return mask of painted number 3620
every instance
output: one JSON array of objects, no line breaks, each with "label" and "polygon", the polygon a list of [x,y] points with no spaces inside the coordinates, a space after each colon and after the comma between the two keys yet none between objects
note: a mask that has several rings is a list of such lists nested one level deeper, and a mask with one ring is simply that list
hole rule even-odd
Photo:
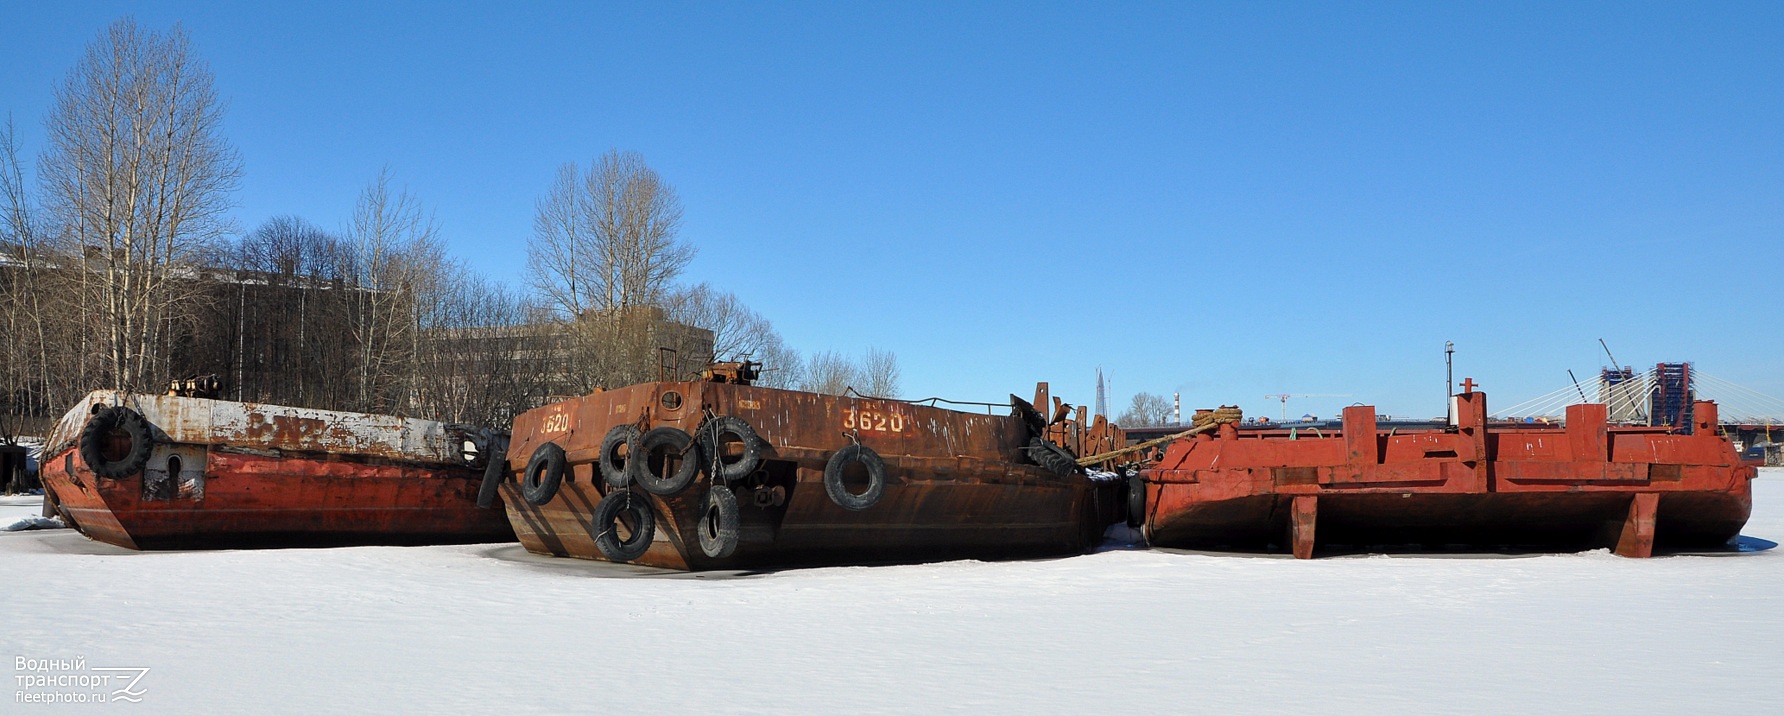
[{"label": "painted number 3620", "polygon": [[850,408],[846,412],[843,426],[845,430],[853,429],[900,433],[904,431],[906,417],[895,412],[883,412]]}]

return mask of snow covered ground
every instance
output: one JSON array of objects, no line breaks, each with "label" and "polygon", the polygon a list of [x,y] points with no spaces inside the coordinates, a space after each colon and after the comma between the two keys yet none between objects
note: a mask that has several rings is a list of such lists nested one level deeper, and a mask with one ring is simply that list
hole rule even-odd
[{"label": "snow covered ground", "polygon": [[[0,534],[0,652],[22,677],[73,672],[16,669],[18,659],[85,660],[85,667],[146,667],[137,704],[18,705],[19,693],[90,690],[14,686],[3,712],[302,713],[853,713],[857,712],[1138,713],[1784,713],[1784,688],[1777,662],[1784,647],[1784,550],[1630,561],[1601,552],[1545,556],[1362,556],[1300,561],[1269,556],[1117,551],[1050,561],[799,570],[759,575],[669,576],[578,561],[539,559],[509,545],[131,554],[58,530]],[[1784,542],[1784,471],[1764,471],[1747,535]],[[37,512],[35,501],[0,503],[0,522]]]},{"label": "snow covered ground", "polygon": [[0,528],[9,525],[24,517],[41,515],[42,500],[41,496],[11,495],[0,495]]},{"label": "snow covered ground", "polygon": [[46,518],[41,516],[42,508],[42,496],[20,496],[0,495],[0,531],[32,529],[59,528],[64,527],[59,518],[54,517]]}]

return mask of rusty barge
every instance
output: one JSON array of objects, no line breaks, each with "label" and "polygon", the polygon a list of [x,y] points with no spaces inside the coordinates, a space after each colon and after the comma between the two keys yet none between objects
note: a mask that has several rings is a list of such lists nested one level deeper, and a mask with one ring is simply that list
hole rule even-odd
[{"label": "rusty barge", "polygon": [[1071,433],[1080,443],[1117,439],[1104,423],[1090,432],[1064,414],[1049,422],[1019,398],[1014,416],[975,414],[893,400],[825,395],[750,385],[751,364],[710,369],[702,380],[644,383],[559,402],[517,416],[504,473],[495,475],[508,516],[521,543],[533,553],[691,570],[914,562],[960,558],[1003,559],[1077,554],[1097,545],[1106,526],[1120,520],[1119,482],[1100,483],[1087,477],[1059,437]]},{"label": "rusty barge", "polygon": [[1231,422],[1168,443],[1150,464],[1129,479],[1129,518],[1154,546],[1203,549],[1284,550],[1304,559],[1329,546],[1363,547],[1412,545],[1437,548],[1567,551],[1607,547],[1624,556],[1648,557],[1656,550],[1719,549],[1736,537],[1751,512],[1751,486],[1757,467],[1741,459],[1727,438],[1717,434],[1716,404],[1696,402],[1689,425],[1681,428],[1611,425],[1603,404],[1578,404],[1567,408],[1565,426],[1491,423],[1485,397],[1469,380],[1453,399],[1454,427],[1433,430],[1379,431],[1372,406],[1344,408],[1341,429],[1335,433],[1299,432],[1286,428],[1243,430]]},{"label": "rusty barge", "polygon": [[467,457],[466,444],[485,445],[491,436],[464,426],[392,416],[318,410],[180,396],[100,391],[91,393],[61,419],[46,442],[40,475],[64,515],[87,537],[131,549],[158,549],[461,543],[511,541],[513,533],[499,512],[476,508],[477,492],[484,470]]}]

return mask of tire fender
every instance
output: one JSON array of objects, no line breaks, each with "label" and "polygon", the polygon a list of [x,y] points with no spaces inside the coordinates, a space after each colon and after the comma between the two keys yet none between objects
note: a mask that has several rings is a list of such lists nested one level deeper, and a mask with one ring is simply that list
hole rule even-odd
[{"label": "tire fender", "polygon": [[506,476],[507,466],[507,450],[510,438],[492,433],[485,441],[486,448],[489,452],[488,459],[478,491],[477,504],[478,508],[488,508],[495,505],[499,492],[499,486]]},{"label": "tire fender", "polygon": [[1132,471],[1127,478],[1127,490],[1126,521],[1129,527],[1139,528],[1144,524],[1146,516],[1146,488],[1144,480],[1138,471]]},{"label": "tire fender", "polygon": [[[859,444],[851,444],[832,455],[824,469],[824,485],[829,498],[838,505],[853,512],[865,510],[876,504],[883,495],[886,485],[886,467],[882,458],[869,447]],[[859,463],[866,468],[869,480],[868,488],[858,494],[849,492],[844,483],[844,468],[852,463]]]},{"label": "tire fender", "polygon": [[713,483],[708,489],[696,527],[702,552],[709,558],[722,559],[729,557],[735,552],[739,542],[740,509],[736,495],[727,485]]},{"label": "tire fender", "polygon": [[[733,483],[746,478],[761,464],[763,443],[760,438],[747,421],[735,416],[720,416],[699,427],[699,439],[703,453],[703,465],[712,480]],[[743,455],[734,462],[725,462],[722,450],[727,435],[743,446]]]},{"label": "tire fender", "polygon": [[[637,426],[628,424],[616,426],[607,433],[600,448],[598,463],[599,470],[603,479],[607,484],[617,488],[625,488],[633,479],[628,469],[631,458],[640,454],[641,433]],[[621,447],[626,448],[626,457],[622,458],[618,452]]]},{"label": "tire fender", "polygon": [[[78,447],[82,459],[93,473],[101,478],[120,479],[141,472],[148,460],[153,446],[152,434],[146,421],[139,413],[127,407],[102,406],[89,417],[80,435]],[[114,460],[108,460],[105,456],[107,447],[119,431],[127,436],[131,444],[124,455]]]},{"label": "tire fender", "polygon": [[699,472],[701,453],[699,446],[687,433],[677,428],[665,426],[646,431],[639,440],[639,452],[627,460],[627,470],[639,486],[652,494],[666,497],[676,495],[690,486]]},{"label": "tire fender", "polygon": [[522,488],[522,496],[530,505],[541,506],[551,501],[559,491],[566,467],[566,457],[563,448],[554,442],[546,442],[535,449],[523,473]]},{"label": "tire fender", "polygon": [[[590,520],[589,529],[597,548],[608,560],[616,562],[628,562],[643,556],[649,548],[655,533],[655,517],[649,503],[649,498],[629,490],[615,490],[608,493],[598,504]],[[621,539],[618,529],[621,525],[620,518],[626,515],[630,515],[636,528],[627,539]]]}]

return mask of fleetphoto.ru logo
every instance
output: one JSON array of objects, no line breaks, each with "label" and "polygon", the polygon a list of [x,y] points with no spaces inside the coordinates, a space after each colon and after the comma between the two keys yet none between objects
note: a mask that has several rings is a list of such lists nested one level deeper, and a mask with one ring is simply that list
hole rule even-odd
[{"label": "fleetphoto.ru logo", "polygon": [[146,690],[143,680],[150,669],[146,667],[89,667],[84,656],[68,659],[36,659],[19,656],[15,658],[15,703],[76,703],[141,702]]}]

